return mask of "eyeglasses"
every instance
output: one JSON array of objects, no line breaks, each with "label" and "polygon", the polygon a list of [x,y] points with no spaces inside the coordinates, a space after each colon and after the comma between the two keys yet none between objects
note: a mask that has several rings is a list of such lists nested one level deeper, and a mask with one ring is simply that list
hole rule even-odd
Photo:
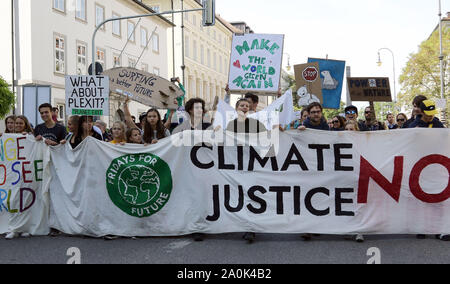
[{"label": "eyeglasses", "polygon": [[339,123],[339,121],[337,120],[333,120],[332,123],[335,124]]},{"label": "eyeglasses", "polygon": [[347,110],[346,114],[356,114],[356,111],[352,110],[348,111]]},{"label": "eyeglasses", "polygon": [[316,114],[323,113],[321,111],[311,111],[310,114]]},{"label": "eyeglasses", "polygon": [[365,114],[371,114],[373,112],[369,111],[366,111]]},{"label": "eyeglasses", "polygon": [[406,120],[404,119],[397,119],[398,122],[404,122]]}]

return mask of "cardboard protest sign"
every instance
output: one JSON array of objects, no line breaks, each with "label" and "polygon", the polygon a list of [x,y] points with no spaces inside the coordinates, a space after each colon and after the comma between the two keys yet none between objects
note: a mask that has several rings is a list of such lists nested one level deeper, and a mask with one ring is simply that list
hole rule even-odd
[{"label": "cardboard protest sign", "polygon": [[390,87],[389,78],[378,78],[374,77],[368,78],[351,78],[347,78],[348,89],[350,93],[351,99],[353,101],[358,101],[381,102],[392,102],[392,99]]},{"label": "cardboard protest sign", "polygon": [[304,64],[296,65],[295,64],[294,68],[297,91],[298,106],[302,107],[310,104],[314,102],[318,102],[323,104],[322,87],[322,83],[320,79],[320,70],[318,62]]},{"label": "cardboard protest sign", "polygon": [[256,34],[248,34],[244,35],[236,35],[233,37],[229,77],[229,87],[232,92],[248,92],[273,94],[278,92],[281,76],[281,69],[283,53],[284,35]]},{"label": "cardboard protest sign", "polygon": [[109,116],[109,78],[105,76],[66,76],[65,79],[66,107],[67,114],[72,115],[106,116]]},{"label": "cardboard protest sign", "polygon": [[177,109],[178,107],[175,99],[184,95],[184,93],[173,83],[163,78],[153,74],[132,68],[114,68],[105,71],[103,74],[109,77],[110,83],[110,88],[111,92],[119,94],[128,95],[131,99],[144,105],[162,109]]},{"label": "cardboard protest sign", "polygon": [[345,61],[323,59],[309,58],[308,63],[318,62],[320,71],[320,75],[322,83],[323,107],[331,109],[339,109],[340,107],[341,95],[344,81],[345,65]]}]

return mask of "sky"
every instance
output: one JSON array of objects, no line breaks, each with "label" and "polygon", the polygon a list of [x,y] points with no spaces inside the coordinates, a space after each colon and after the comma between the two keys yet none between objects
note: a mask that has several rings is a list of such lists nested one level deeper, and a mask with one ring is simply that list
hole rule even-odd
[{"label": "sky", "polygon": [[[326,58],[346,61],[346,65],[351,67],[351,77],[390,77],[391,86],[393,90],[394,71],[392,54],[385,50],[381,50],[382,67],[377,66],[379,48],[389,48],[394,55],[395,65],[395,75],[398,93],[401,87],[398,80],[408,60],[409,55],[418,51],[418,46],[428,38],[439,22],[439,0],[315,0],[311,1],[301,0],[216,0],[216,13],[229,22],[238,21],[244,21],[257,33],[272,33],[285,35],[285,41],[283,67],[287,66],[287,59],[289,54],[291,65],[306,63],[309,57],[320,58]],[[450,11],[450,0],[441,0],[443,17]],[[345,101],[346,87],[341,100]]]}]

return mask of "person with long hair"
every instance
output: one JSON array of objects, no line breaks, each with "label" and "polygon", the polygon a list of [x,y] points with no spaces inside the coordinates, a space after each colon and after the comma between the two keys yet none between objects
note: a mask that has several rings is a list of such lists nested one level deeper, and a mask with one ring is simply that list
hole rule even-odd
[{"label": "person with long hair", "polygon": [[350,120],[345,123],[345,131],[360,131],[359,126],[359,124],[354,120]]},{"label": "person with long hair", "polygon": [[[160,114],[158,110],[152,107],[145,115],[142,115],[141,126],[141,132],[143,139],[144,145],[152,144],[156,144],[160,140],[170,136],[170,131],[165,127]],[[125,120],[126,126],[130,129],[139,128],[134,122],[128,105],[130,100],[129,96],[125,99],[124,106]]]},{"label": "person with long hair", "polygon": [[142,131],[138,128],[130,128],[132,129],[128,129],[126,133],[126,139],[127,143],[132,144],[143,144],[143,140],[141,132]]},{"label": "person with long hair", "polygon": [[399,129],[403,128],[403,126],[406,122],[408,119],[406,115],[407,114],[401,113],[399,113],[396,118],[397,124]]},{"label": "person with long hair", "polygon": [[5,120],[5,124],[6,128],[5,133],[15,133],[15,124],[16,116],[12,115],[13,116],[8,116]]},{"label": "person with long hair", "polygon": [[[15,124],[16,116],[12,115],[13,116],[8,116],[5,120],[5,124],[6,130],[5,128],[5,133],[15,133]],[[0,137],[1,137],[3,133],[0,132]]]},{"label": "person with long hair", "polygon": [[345,120],[342,116],[338,115],[336,116],[334,116],[331,121],[332,122],[332,126],[331,131],[344,131],[345,129]]},{"label": "person with long hair", "polygon": [[180,132],[191,130],[206,130],[211,128],[211,124],[205,120],[205,116],[207,112],[206,109],[206,104],[204,100],[199,98],[193,98],[188,101],[185,106],[185,110],[188,117],[181,125],[174,129],[173,134],[182,133]]},{"label": "person with long hair", "polygon": [[79,116],[73,116],[68,120],[71,120],[70,124],[69,131],[72,130],[72,135],[67,136],[67,140],[74,150],[79,144],[81,144],[87,137],[91,136],[98,140],[102,141],[102,137],[96,132],[92,131],[92,127],[90,121],[90,119],[86,116],[77,117]]},{"label": "person with long hair", "polygon": [[33,129],[32,129],[28,119],[25,116],[21,115],[19,116],[17,116],[15,122],[15,133],[26,135],[29,134],[33,134]]},{"label": "person with long hair", "polygon": [[72,116],[70,117],[69,117],[67,126],[69,133],[66,137],[66,142],[70,142],[69,143],[74,150],[81,142],[81,137],[78,135],[79,131],[79,126],[80,116]]},{"label": "person with long hair", "polygon": [[144,125],[144,129],[143,140],[145,144],[156,144],[160,140],[170,136],[170,131],[164,127],[159,111],[156,109],[151,109],[147,112],[146,121]]},{"label": "person with long hair", "polygon": [[112,136],[113,140],[109,142],[116,145],[118,144],[122,144],[126,143],[126,127],[125,123],[121,122],[122,121],[118,121],[114,123],[112,129]]}]

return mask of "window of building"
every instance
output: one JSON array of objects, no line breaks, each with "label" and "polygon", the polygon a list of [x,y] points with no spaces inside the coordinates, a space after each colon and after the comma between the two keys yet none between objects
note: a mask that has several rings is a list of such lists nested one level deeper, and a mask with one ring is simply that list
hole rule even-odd
[{"label": "window of building", "polygon": [[141,47],[145,47],[147,46],[148,38],[148,31],[143,27],[141,27]]},{"label": "window of building", "polygon": [[155,33],[154,35],[153,33],[152,42],[152,48],[153,52],[159,53],[159,47],[160,49],[159,42],[159,35]]},{"label": "window of building", "polygon": [[156,67],[154,67],[153,70],[153,74],[159,76],[160,76],[160,69]]},{"label": "window of building", "polygon": [[82,21],[86,21],[87,20],[86,15],[86,0],[76,0],[76,18],[82,20]]},{"label": "window of building", "polygon": [[113,67],[118,67],[122,66],[121,61],[120,55],[115,53],[113,55]]},{"label": "window of building", "polygon": [[141,68],[142,71],[147,72],[148,72],[148,64],[142,63]]},{"label": "window of building", "polygon": [[[119,20],[117,20],[112,22],[112,31],[113,35],[115,35],[121,37],[121,21]],[[120,18],[121,16],[115,13],[113,13],[112,16],[112,18]]]},{"label": "window of building", "polygon": [[53,3],[53,8],[57,10],[65,13],[65,0],[54,0]]},{"label": "window of building", "polygon": [[61,121],[65,121],[65,104],[61,103],[57,103],[56,107],[58,108],[58,120]]},{"label": "window of building", "polygon": [[193,42],[193,52],[192,50],[193,56],[193,60],[197,61],[198,59],[198,53],[197,46],[197,42],[195,39]]},{"label": "window of building", "polygon": [[200,54],[201,52],[201,64],[204,64],[204,47],[205,46],[201,45]]},{"label": "window of building", "polygon": [[158,5],[154,5],[156,6],[150,6],[151,9],[157,13],[160,13],[160,6]]},{"label": "window of building", "polygon": [[135,68],[136,64],[136,60],[132,58],[129,57],[128,60],[128,67],[133,68]]},{"label": "window of building", "polygon": [[211,53],[209,49],[207,51],[207,66],[210,67],[211,67]]},{"label": "window of building", "polygon": [[189,58],[190,56],[190,40],[188,36],[185,36],[185,56]]},{"label": "window of building", "polygon": [[54,38],[54,57],[55,55],[54,62],[54,72],[61,74],[65,74],[66,70],[65,62],[65,37],[60,35],[55,35]]},{"label": "window of building", "polygon": [[97,47],[96,56],[96,61],[100,63],[102,66],[104,71],[105,69],[106,71],[106,51],[104,49],[98,48]]},{"label": "window of building", "polygon": [[[98,27],[101,23],[105,21],[105,9],[104,7],[97,4],[96,5],[95,7],[96,11],[96,26]],[[100,28],[103,30],[105,30],[105,26],[104,25]]]},{"label": "window of building", "polygon": [[127,29],[127,37],[129,41],[134,42],[135,42],[135,24],[133,22],[129,21],[128,20]]},{"label": "window of building", "polygon": [[87,46],[86,44],[81,42],[77,42],[77,74],[80,75],[85,75],[87,70]]}]

